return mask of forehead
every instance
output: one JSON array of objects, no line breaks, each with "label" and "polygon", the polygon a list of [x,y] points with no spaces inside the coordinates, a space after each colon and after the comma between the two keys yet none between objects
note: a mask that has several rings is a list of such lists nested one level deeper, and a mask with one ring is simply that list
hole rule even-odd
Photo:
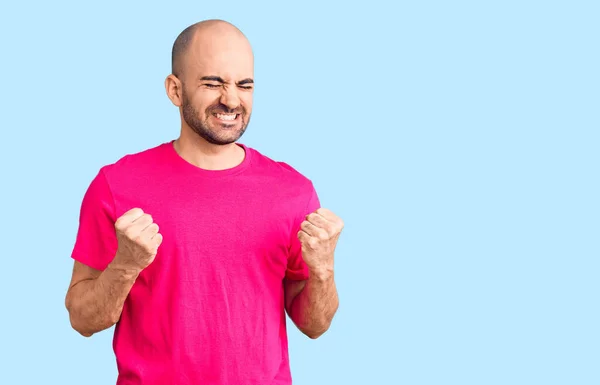
[{"label": "forehead", "polygon": [[251,48],[248,43],[240,39],[234,39],[198,39],[190,48],[188,52],[188,72],[191,76],[198,77],[214,75],[219,76],[226,80],[230,80],[234,81],[253,77],[254,65],[253,54]]}]

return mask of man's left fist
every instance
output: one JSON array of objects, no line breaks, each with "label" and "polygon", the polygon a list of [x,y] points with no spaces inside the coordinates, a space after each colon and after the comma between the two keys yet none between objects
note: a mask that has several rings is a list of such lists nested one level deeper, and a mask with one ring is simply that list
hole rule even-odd
[{"label": "man's left fist", "polygon": [[301,230],[297,234],[302,246],[302,255],[305,262],[313,273],[328,275],[333,272],[334,258],[334,251],[339,237],[344,225],[343,220],[329,210],[324,208],[320,208],[307,216],[300,226]]}]

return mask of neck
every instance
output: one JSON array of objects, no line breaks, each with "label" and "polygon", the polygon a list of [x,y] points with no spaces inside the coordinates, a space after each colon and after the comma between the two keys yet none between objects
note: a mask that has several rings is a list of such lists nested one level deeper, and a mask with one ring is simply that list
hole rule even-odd
[{"label": "neck", "polygon": [[190,135],[186,135],[182,132],[179,138],[174,141],[173,145],[177,153],[188,162],[200,168],[208,170],[222,170],[232,168],[238,165],[244,160],[245,154],[244,149],[239,146],[235,143],[231,143],[226,145],[218,145],[207,142],[196,134]]}]

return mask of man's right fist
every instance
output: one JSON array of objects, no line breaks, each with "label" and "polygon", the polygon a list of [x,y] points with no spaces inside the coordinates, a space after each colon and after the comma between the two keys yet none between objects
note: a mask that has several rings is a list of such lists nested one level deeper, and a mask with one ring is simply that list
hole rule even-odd
[{"label": "man's right fist", "polygon": [[117,219],[115,226],[118,243],[118,249],[114,261],[117,265],[136,270],[141,271],[152,263],[157,253],[158,248],[162,242],[163,238],[159,232],[159,228],[150,215],[145,213],[139,208],[133,208],[125,213]]}]

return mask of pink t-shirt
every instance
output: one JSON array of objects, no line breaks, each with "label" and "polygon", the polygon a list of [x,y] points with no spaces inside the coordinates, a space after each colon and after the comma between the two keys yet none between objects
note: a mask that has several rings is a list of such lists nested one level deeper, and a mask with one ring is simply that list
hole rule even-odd
[{"label": "pink t-shirt", "polygon": [[153,263],[141,272],[125,303],[120,321],[116,325],[113,343],[119,374],[117,385],[201,384],[206,385],[287,385],[292,383],[289,362],[283,284],[284,278],[299,280],[308,279],[308,269],[301,257],[301,248],[296,234],[304,217],[319,207],[319,200],[311,181],[285,163],[275,161],[240,143],[246,154],[242,164],[226,170],[203,170],[189,163],[178,155],[170,141],[141,152],[125,156],[115,163],[103,167],[91,183],[82,201],[79,227],[72,258],[96,269],[103,270],[114,257],[117,247],[114,225],[116,219],[131,208],[138,207],[151,215],[160,228],[163,242]]}]

